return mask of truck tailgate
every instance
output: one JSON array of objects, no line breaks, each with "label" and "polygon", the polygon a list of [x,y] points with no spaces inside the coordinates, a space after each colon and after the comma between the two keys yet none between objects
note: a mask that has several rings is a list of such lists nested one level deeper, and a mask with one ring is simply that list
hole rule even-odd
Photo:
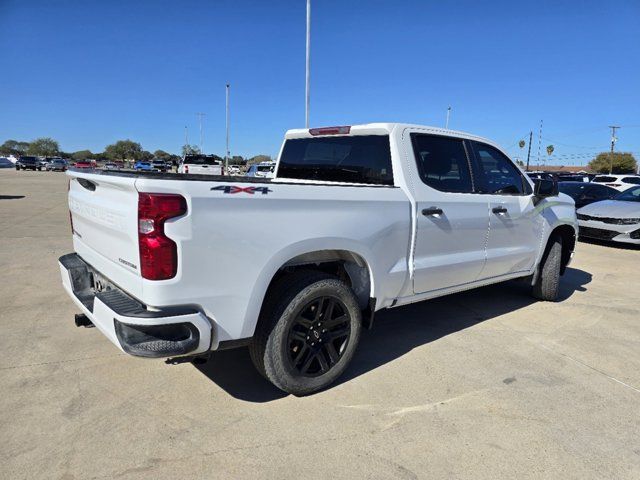
[{"label": "truck tailgate", "polygon": [[138,193],[135,187],[135,178],[127,177],[98,175],[87,172],[70,171],[69,198],[69,206],[74,233],[73,238],[75,251],[88,263],[114,283],[124,288],[134,296],[139,296],[142,288],[142,280],[139,269],[139,257],[137,215]]}]

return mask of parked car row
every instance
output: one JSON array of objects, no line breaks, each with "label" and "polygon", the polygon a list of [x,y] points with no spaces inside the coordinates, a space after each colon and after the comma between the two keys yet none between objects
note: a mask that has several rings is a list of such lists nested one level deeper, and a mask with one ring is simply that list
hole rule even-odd
[{"label": "parked car row", "polygon": [[631,244],[640,244],[640,186],[634,186],[608,199],[589,204],[577,210],[577,216],[579,227],[579,235],[586,238]]},{"label": "parked car row", "polygon": [[561,182],[578,182],[602,184],[615,189],[618,191],[623,191],[636,185],[640,185],[640,175],[632,174],[568,174],[549,172],[527,172],[528,176],[533,179],[552,179]]}]

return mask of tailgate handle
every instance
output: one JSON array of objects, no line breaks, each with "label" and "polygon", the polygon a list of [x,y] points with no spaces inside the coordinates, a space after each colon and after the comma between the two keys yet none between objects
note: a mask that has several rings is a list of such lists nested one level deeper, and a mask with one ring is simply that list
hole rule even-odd
[{"label": "tailgate handle", "polygon": [[77,180],[80,185],[86,189],[91,191],[95,191],[97,186],[94,182],[81,178],[77,179]]}]

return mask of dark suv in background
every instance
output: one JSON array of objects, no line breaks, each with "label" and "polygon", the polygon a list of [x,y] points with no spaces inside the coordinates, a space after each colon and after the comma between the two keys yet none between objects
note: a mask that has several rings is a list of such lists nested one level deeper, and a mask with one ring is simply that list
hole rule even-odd
[{"label": "dark suv in background", "polygon": [[26,169],[35,170],[42,170],[42,167],[38,158],[33,156],[21,156],[15,165],[16,170],[28,170]]}]

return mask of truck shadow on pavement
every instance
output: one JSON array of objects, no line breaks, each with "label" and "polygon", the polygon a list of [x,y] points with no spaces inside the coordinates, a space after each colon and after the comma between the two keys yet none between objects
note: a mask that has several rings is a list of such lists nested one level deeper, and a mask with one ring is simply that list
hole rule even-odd
[{"label": "truck shadow on pavement", "polygon": [[[342,376],[330,389],[399,358],[417,347],[431,342],[484,321],[527,307],[537,301],[530,294],[530,287],[522,281],[511,281],[388,310],[377,313],[372,331],[364,331],[356,354],[351,364]],[[207,363],[195,366],[203,374],[235,398],[249,402],[262,403],[271,401],[288,396],[261,376],[253,366],[246,347],[233,350],[214,352]],[[566,300],[577,291],[586,292],[585,285],[591,282],[591,274],[578,269],[568,268],[561,280],[560,301]]]}]

